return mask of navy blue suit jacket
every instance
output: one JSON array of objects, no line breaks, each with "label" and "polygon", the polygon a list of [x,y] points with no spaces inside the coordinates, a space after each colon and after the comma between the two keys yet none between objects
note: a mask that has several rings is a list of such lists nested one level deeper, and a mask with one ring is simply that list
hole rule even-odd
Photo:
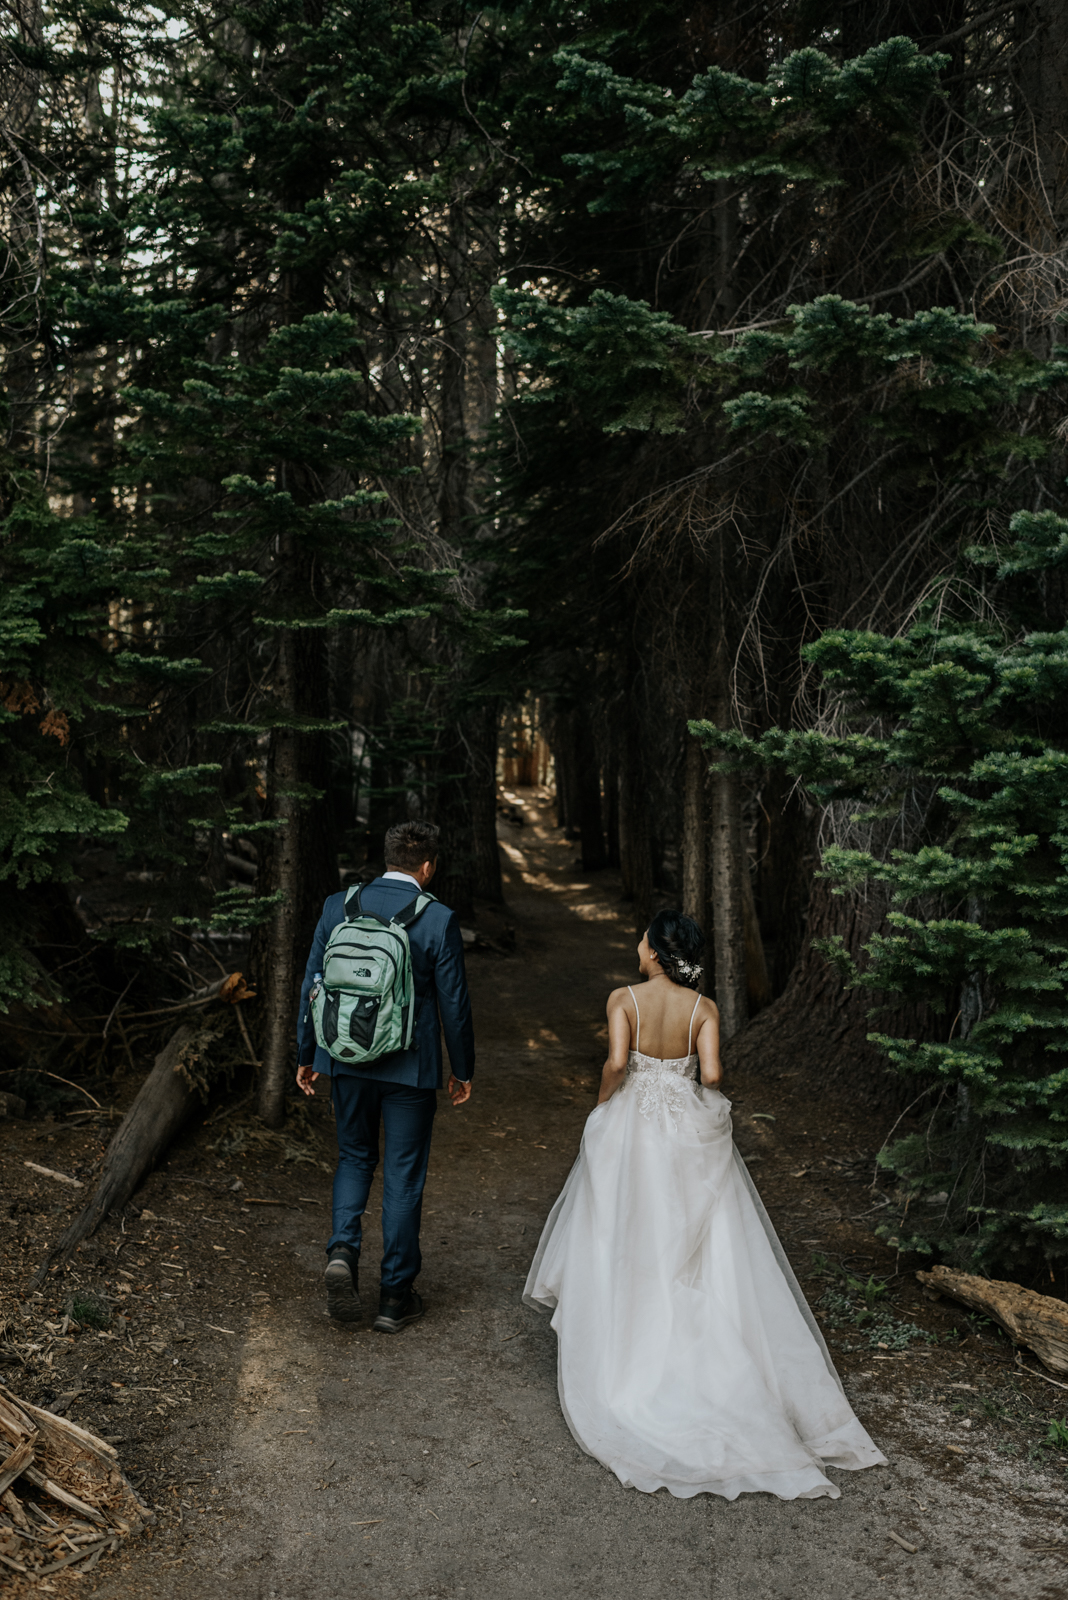
[{"label": "navy blue suit jacket", "polygon": [[[456,914],[439,902],[432,902],[409,929],[417,1018],[413,1045],[357,1067],[338,1062],[316,1044],[308,999],[315,975],[322,972],[325,946],[333,929],[344,920],[344,891],[328,897],[315,933],[302,988],[297,1030],[298,1064],[312,1064],[316,1073],[341,1074],[429,1089],[442,1088],[442,1031],[454,1077],[468,1081],[474,1073],[474,1036],[461,933]],[[420,893],[413,881],[378,878],[363,888],[362,906],[377,915],[389,917],[403,909]]]}]

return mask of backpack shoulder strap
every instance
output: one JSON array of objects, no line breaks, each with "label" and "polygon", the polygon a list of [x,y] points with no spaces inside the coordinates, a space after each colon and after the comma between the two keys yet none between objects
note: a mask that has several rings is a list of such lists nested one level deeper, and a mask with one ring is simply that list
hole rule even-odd
[{"label": "backpack shoulder strap", "polygon": [[344,906],[346,921],[353,921],[358,918],[373,919],[385,927],[389,925],[389,919],[381,916],[377,913],[363,908],[362,903],[362,890],[366,885],[357,884],[347,891]]},{"label": "backpack shoulder strap", "polygon": [[430,903],[436,903],[436,897],[425,890],[412,901],[390,919],[394,924],[406,930],[414,923]]}]

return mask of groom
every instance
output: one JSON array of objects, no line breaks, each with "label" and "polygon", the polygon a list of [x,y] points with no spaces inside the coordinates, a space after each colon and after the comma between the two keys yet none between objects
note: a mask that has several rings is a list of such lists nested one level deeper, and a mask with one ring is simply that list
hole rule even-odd
[{"label": "groom", "polygon": [[[363,1216],[379,1154],[379,1123],[385,1134],[382,1211],[383,1248],[379,1310],[373,1329],[394,1334],[424,1314],[422,1300],[413,1285],[421,1264],[419,1229],[433,1122],[442,1076],[442,1031],[451,1061],[448,1094],[454,1107],[470,1099],[474,1059],[474,1039],[461,936],[457,915],[434,900],[408,928],[417,1011],[414,1043],[355,1068],[337,1061],[316,1043],[310,1017],[309,995],[315,976],[322,971],[325,946],[334,928],[345,920],[344,892],[329,897],[317,926],[303,984],[298,1022],[298,1085],[309,1097],[319,1073],[331,1075],[339,1154],[333,1189],[333,1217],[325,1278],[328,1312],[340,1321],[356,1321],[360,1308],[357,1283]],[[387,920],[407,906],[433,879],[440,847],[437,826],[413,820],[390,828],[385,839],[386,873],[362,889],[362,908]]]}]

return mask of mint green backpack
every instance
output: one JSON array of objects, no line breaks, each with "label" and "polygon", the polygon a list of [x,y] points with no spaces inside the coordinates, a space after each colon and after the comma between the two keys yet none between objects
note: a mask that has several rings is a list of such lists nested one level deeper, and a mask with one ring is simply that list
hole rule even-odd
[{"label": "mint green backpack", "polygon": [[325,948],[322,974],[317,974],[309,999],[316,1041],[335,1060],[357,1065],[368,1063],[388,1053],[411,1047],[417,1017],[408,929],[436,897],[424,891],[389,920],[363,909],[359,885],[349,890],[345,900],[345,920],[333,929]]}]

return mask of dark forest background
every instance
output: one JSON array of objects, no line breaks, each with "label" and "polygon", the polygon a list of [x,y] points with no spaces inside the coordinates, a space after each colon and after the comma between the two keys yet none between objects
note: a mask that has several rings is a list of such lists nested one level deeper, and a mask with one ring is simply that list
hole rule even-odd
[{"label": "dark forest background", "polygon": [[[701,920],[731,1064],[763,1069],[790,1057],[819,1086],[897,1115],[914,1104],[930,1122],[886,1154],[901,1197],[941,1195],[940,1221],[908,1236],[917,1247],[969,1259],[1063,1266],[1068,1253],[1068,813],[1065,716],[1068,385],[1068,11],[1056,0],[800,0],[474,6],[377,0],[4,1],[0,57],[0,583],[0,977],[4,1071],[37,1061],[102,1072],[133,1058],[128,1018],[174,988],[169,972],[219,934],[259,988],[253,1040],[261,1115],[278,1124],[291,1071],[296,987],[323,896],[378,862],[385,827],[411,814],[439,821],[448,844],[436,890],[468,920],[502,898],[495,834],[500,766],[533,782],[550,749],[559,816],[589,872],[618,866],[637,930],[665,903]],[[138,908],[110,912],[92,883],[118,871]]]}]

